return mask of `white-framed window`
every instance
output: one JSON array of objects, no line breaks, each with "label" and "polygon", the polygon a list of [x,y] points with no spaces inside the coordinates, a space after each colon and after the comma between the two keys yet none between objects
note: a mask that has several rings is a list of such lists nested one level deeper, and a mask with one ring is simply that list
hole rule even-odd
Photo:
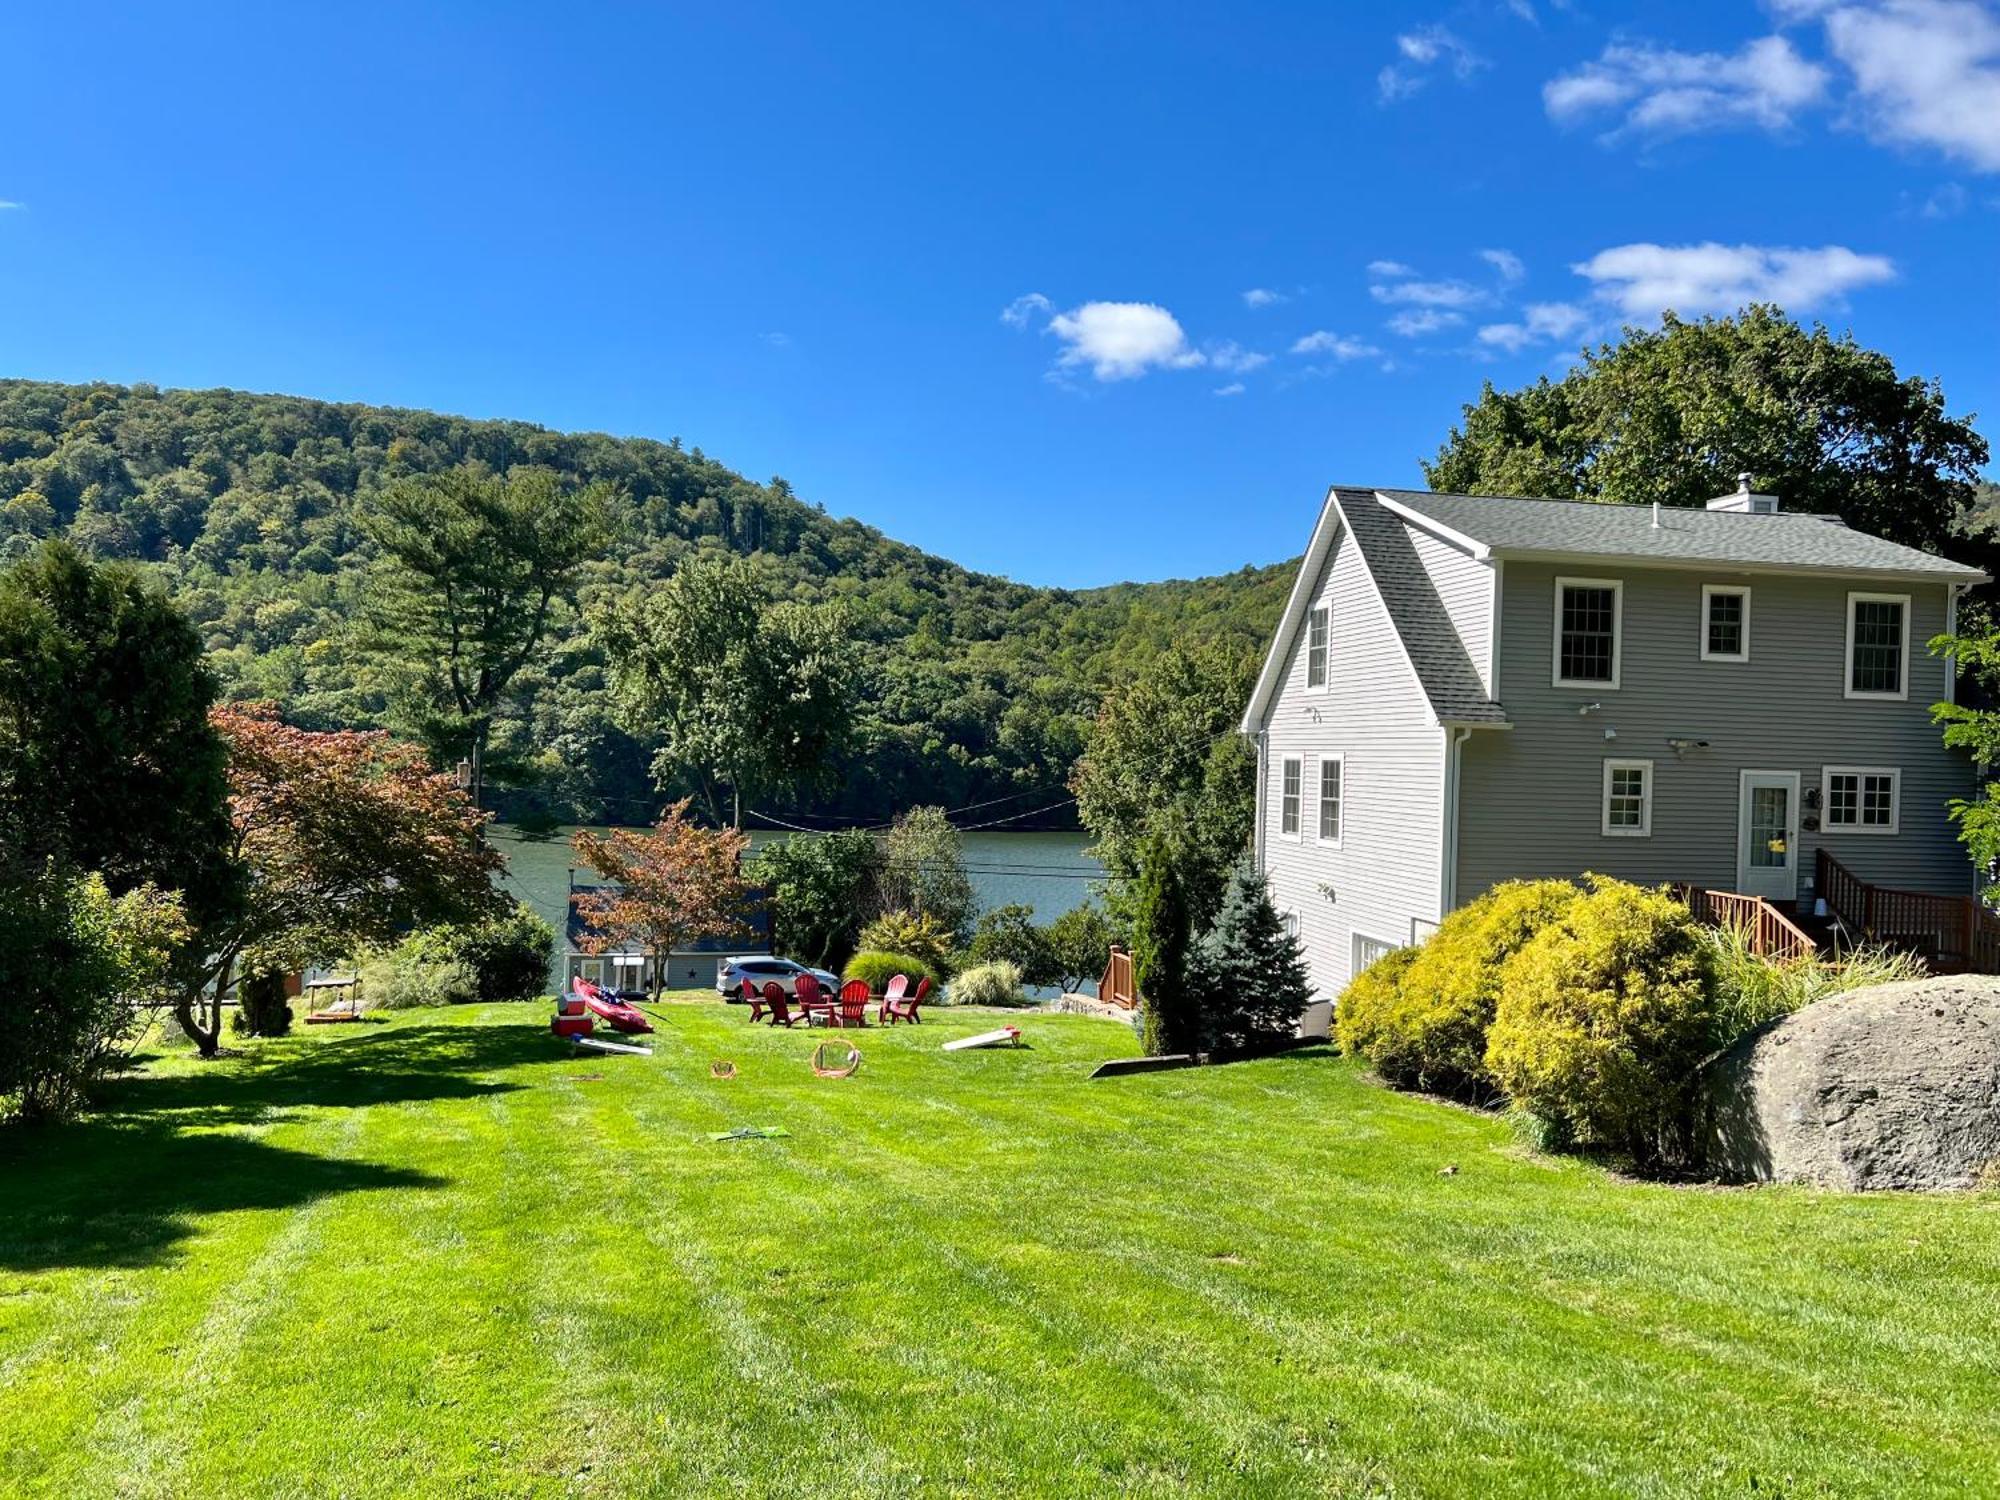
[{"label": "white-framed window", "polygon": [[1700,658],[1705,661],[1732,662],[1748,662],[1750,658],[1750,621],[1751,589],[1745,586],[1723,585],[1704,585],[1702,591]]},{"label": "white-framed window", "polygon": [[1614,688],[1619,687],[1622,644],[1622,580],[1559,577],[1555,580],[1552,680],[1557,687]]},{"label": "white-framed window", "polygon": [[1603,764],[1602,834],[1611,837],[1650,837],[1654,765],[1652,760],[1606,759]]},{"label": "white-framed window", "polygon": [[1293,756],[1282,758],[1280,770],[1280,832],[1282,837],[1297,840],[1301,835],[1302,758]]},{"label": "white-framed window", "polygon": [[1900,816],[1900,769],[1891,767],[1826,766],[1822,773],[1823,806],[1822,827],[1829,833],[1897,834]]},{"label": "white-framed window", "polygon": [[1286,935],[1294,939],[1298,938],[1300,934],[1300,922],[1298,914],[1294,911],[1288,911],[1279,912],[1281,926]]},{"label": "white-framed window", "polygon": [[1845,696],[1851,699],[1905,700],[1908,694],[1909,594],[1850,592],[1847,597],[1845,672]]},{"label": "white-framed window", "polygon": [[1356,931],[1352,934],[1351,973],[1357,975],[1402,945]]},{"label": "white-framed window", "polygon": [[1307,623],[1306,681],[1308,689],[1324,689],[1329,682],[1328,660],[1330,624],[1330,605],[1320,604],[1309,611]]},{"label": "white-framed window", "polygon": [[1319,842],[1338,846],[1342,836],[1342,809],[1344,785],[1344,753],[1322,757],[1318,762],[1316,791],[1317,801],[1316,837]]}]

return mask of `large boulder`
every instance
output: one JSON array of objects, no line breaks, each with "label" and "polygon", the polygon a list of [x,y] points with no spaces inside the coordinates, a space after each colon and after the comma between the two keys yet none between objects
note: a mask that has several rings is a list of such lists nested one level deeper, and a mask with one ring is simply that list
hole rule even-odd
[{"label": "large boulder", "polygon": [[1859,989],[1821,1001],[1745,1037],[1712,1066],[1713,1164],[1738,1180],[1794,1182],[1848,1190],[1966,1188],[2000,1163],[2000,981],[1984,977],[1932,977]]}]

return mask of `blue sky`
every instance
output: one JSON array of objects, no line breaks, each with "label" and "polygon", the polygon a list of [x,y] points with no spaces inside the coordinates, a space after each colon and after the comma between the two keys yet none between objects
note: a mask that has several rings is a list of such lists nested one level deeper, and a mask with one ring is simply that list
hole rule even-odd
[{"label": "blue sky", "polygon": [[1757,294],[1854,332],[2000,427],[2000,0],[1785,0],[1761,6],[1470,0],[1454,5],[737,4],[666,6],[277,6],[13,7],[1,23],[0,374],[288,391],[685,440],[757,478],[782,473],[803,496],[969,565],[1066,586],[1214,572],[1296,553],[1327,481],[1410,484],[1480,382],[1523,383],[1624,319],[1721,309]]}]

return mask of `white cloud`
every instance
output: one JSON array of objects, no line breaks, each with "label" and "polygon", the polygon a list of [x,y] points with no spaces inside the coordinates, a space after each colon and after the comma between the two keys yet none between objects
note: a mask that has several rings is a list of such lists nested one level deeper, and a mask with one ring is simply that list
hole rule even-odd
[{"label": "white cloud", "polygon": [[1095,379],[1106,382],[1136,378],[1155,368],[1186,368],[1204,364],[1204,355],[1190,347],[1180,323],[1164,308],[1152,303],[1093,301],[1052,317],[1046,328],[1065,344],[1057,362],[1062,369],[1088,365]]},{"label": "white cloud", "polygon": [[1000,319],[1003,323],[1016,328],[1026,327],[1035,314],[1053,312],[1053,304],[1045,295],[1035,292],[1019,296],[1001,312]]},{"label": "white cloud", "polygon": [[1370,357],[1381,353],[1380,349],[1361,339],[1324,330],[1319,330],[1299,338],[1290,348],[1294,355],[1325,354],[1341,361]]},{"label": "white cloud", "polygon": [[1481,343],[1515,352],[1533,343],[1563,339],[1576,333],[1590,321],[1590,314],[1583,308],[1571,303],[1530,303],[1523,309],[1520,321],[1498,323],[1481,327],[1476,335]]},{"label": "white cloud", "polygon": [[1484,249],[1479,252],[1481,258],[1494,267],[1504,281],[1511,283],[1521,280],[1525,274],[1525,266],[1519,256],[1506,249]]},{"label": "white cloud", "polygon": [[1932,146],[1983,171],[2000,171],[2000,15],[1973,0],[1883,0],[1879,3],[1836,5],[1823,16],[1829,49],[1851,71],[1861,114],[1870,132],[1883,140]]},{"label": "white cloud", "polygon": [[1367,267],[1368,274],[1378,277],[1389,279],[1411,277],[1418,274],[1414,268],[1404,263],[1385,259],[1370,262]]},{"label": "white cloud", "polygon": [[1955,182],[1946,182],[1930,193],[1923,202],[1918,211],[1922,217],[1929,219],[1945,219],[1954,217],[1963,212],[1969,203],[1969,195],[1963,186]]},{"label": "white cloud", "polygon": [[1424,87],[1433,71],[1441,67],[1447,69],[1459,82],[1466,82],[1489,63],[1445,26],[1433,24],[1397,36],[1396,44],[1400,61],[1382,67],[1377,79],[1379,99],[1386,104],[1407,97]]},{"label": "white cloud", "polygon": [[773,348],[785,348],[791,344],[790,336],[782,331],[768,331],[759,336],[762,342]]},{"label": "white cloud", "polygon": [[1246,306],[1254,310],[1289,301],[1287,296],[1273,289],[1259,287],[1244,291],[1241,295]]},{"label": "white cloud", "polygon": [[1270,362],[1270,355],[1246,349],[1232,340],[1208,346],[1205,359],[1213,367],[1228,373],[1248,373]]},{"label": "white cloud", "polygon": [[1622,112],[1622,122],[1612,135],[1633,134],[1659,138],[1746,125],[1774,131],[1789,126],[1801,111],[1823,100],[1829,80],[1828,69],[1801,56],[1786,37],[1773,35],[1747,42],[1734,54],[1684,52],[1643,43],[1611,43],[1596,61],[1550,80],[1543,88],[1544,107],[1551,118],[1563,124],[1614,111]]},{"label": "white cloud", "polygon": [[25,210],[26,204],[17,201],[0,199],[0,212],[12,210]]},{"label": "white cloud", "polygon": [[1460,313],[1432,307],[1425,307],[1404,311],[1390,318],[1387,325],[1394,333],[1407,338],[1422,337],[1462,323],[1464,319]]},{"label": "white cloud", "polygon": [[1650,319],[1670,308],[1683,314],[1730,313],[1751,302],[1773,302],[1792,310],[1840,299],[1849,290],[1892,279],[1896,268],[1886,256],[1861,254],[1842,246],[1806,248],[1708,243],[1680,246],[1637,243],[1610,248],[1571,268],[1594,284],[1595,294],[1632,319]]},{"label": "white cloud", "polygon": [[1408,281],[1371,285],[1370,294],[1378,302],[1394,305],[1413,305],[1433,307],[1466,307],[1490,301],[1490,294],[1480,288],[1460,280],[1448,279],[1436,281]]},{"label": "white cloud", "polygon": [[1219,397],[1232,397],[1244,394],[1247,388],[1243,382],[1236,381],[1214,389],[1212,394]]}]

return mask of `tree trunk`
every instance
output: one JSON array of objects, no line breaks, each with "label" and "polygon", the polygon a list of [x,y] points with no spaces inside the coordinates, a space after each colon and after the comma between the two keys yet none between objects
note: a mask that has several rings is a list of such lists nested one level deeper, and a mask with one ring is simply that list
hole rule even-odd
[{"label": "tree trunk", "polygon": [[[223,963],[214,978],[212,988],[206,981],[182,990],[175,1003],[175,1016],[183,1030],[195,1043],[200,1057],[212,1058],[218,1054],[221,1026],[221,998],[227,990],[233,965],[233,960]],[[202,1018],[203,1009],[207,1012],[206,1025]]]}]

